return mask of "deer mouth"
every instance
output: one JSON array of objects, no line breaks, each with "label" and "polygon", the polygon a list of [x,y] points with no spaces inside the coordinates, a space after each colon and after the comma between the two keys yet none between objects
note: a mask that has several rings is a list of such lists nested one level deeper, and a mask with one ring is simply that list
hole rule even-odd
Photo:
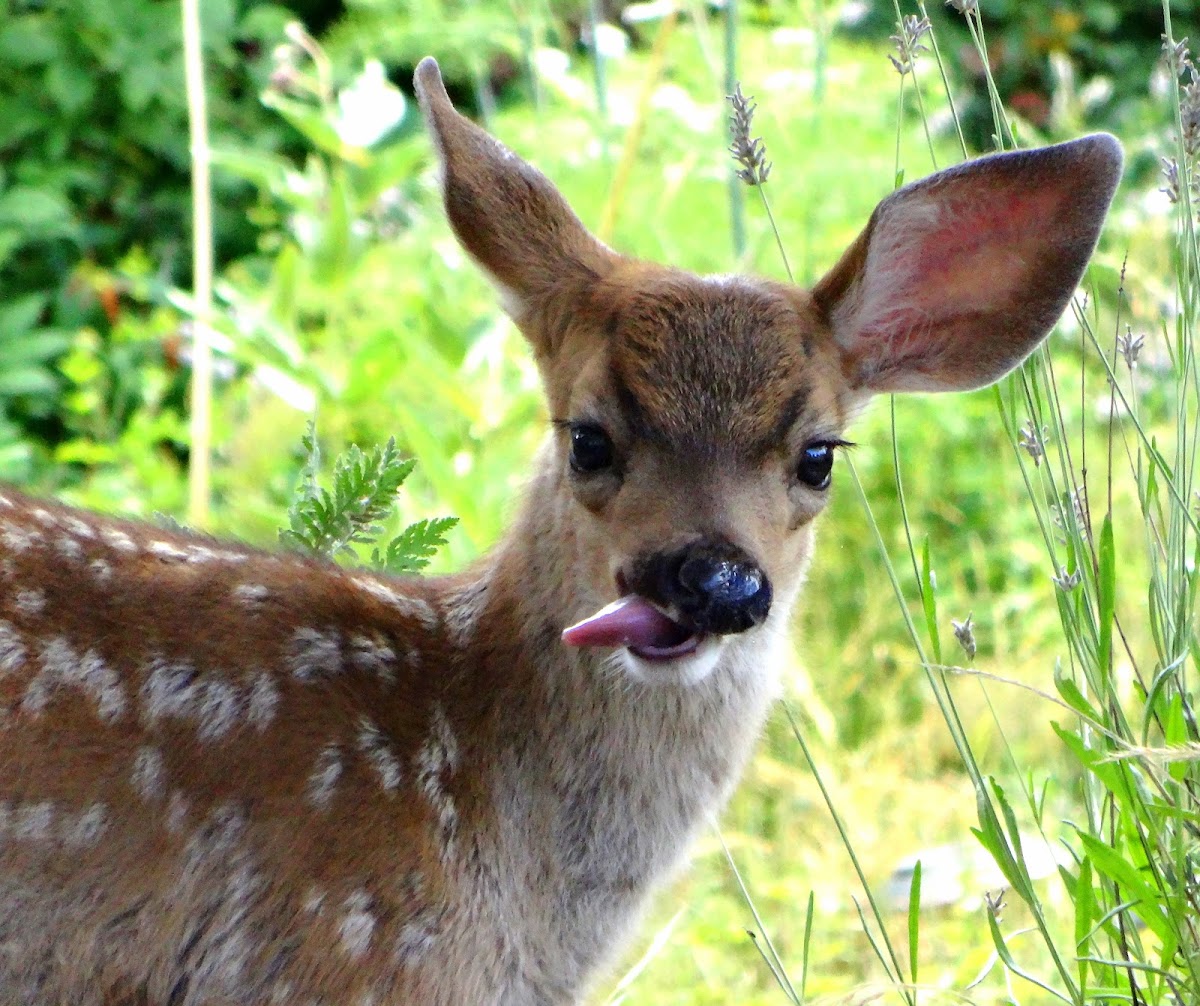
[{"label": "deer mouth", "polygon": [[589,617],[565,629],[561,636],[566,645],[582,647],[605,646],[624,646],[639,658],[649,661],[669,661],[693,654],[705,638],[704,634],[678,622],[650,601],[636,594],[627,594]]}]

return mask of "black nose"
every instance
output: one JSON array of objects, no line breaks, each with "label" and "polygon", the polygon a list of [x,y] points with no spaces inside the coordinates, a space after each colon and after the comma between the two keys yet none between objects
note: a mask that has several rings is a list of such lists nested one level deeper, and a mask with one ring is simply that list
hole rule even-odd
[{"label": "black nose", "polygon": [[772,597],[770,583],[765,573],[743,550],[727,542],[714,542],[701,540],[675,552],[655,555],[645,560],[630,581],[631,588],[652,600],[675,609],[692,629],[713,634],[731,634],[743,632],[764,621],[769,613]]}]

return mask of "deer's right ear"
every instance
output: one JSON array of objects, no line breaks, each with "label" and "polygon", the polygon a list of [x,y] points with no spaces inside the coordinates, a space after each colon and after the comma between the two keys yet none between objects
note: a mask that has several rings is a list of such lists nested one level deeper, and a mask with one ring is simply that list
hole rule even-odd
[{"label": "deer's right ear", "polygon": [[499,291],[505,310],[519,323],[561,282],[601,276],[608,272],[618,256],[590,234],[551,182],[542,174],[453,108],[446,92],[436,60],[426,56],[415,70],[415,90],[441,163],[443,195],[449,221],[463,247],[483,269]]}]

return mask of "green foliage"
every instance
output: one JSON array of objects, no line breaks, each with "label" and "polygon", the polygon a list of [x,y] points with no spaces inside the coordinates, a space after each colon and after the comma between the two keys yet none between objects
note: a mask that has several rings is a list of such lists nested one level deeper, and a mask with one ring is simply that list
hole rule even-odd
[{"label": "green foliage", "polygon": [[[993,110],[988,91],[989,78],[1003,100],[1008,115],[1020,118],[1040,134],[1066,138],[1089,126],[1120,130],[1137,125],[1143,111],[1147,85],[1158,64],[1162,21],[1160,5],[1136,0],[1086,0],[1080,3],[1055,0],[985,0],[978,4],[990,59],[986,72],[963,16],[943,3],[928,4],[928,13],[948,60],[968,88],[958,96],[963,126],[973,150],[993,150]],[[872,4],[856,29],[881,41],[896,30],[893,4]],[[1193,23],[1200,7],[1194,0],[1176,0],[1171,4],[1178,24]]]},{"label": "green foliage", "polygon": [[[436,54],[447,85],[470,105],[477,105],[486,117],[495,110],[494,88],[523,76],[517,69],[527,64],[534,49],[547,45],[570,51],[588,31],[586,25],[595,7],[589,0],[538,0],[517,4],[497,4],[468,0],[346,0],[344,15],[323,35],[323,43],[336,61],[349,66],[374,57],[409,74],[424,55]],[[623,4],[599,6],[599,15],[618,12]]]},{"label": "green foliage", "polygon": [[445,533],[458,522],[456,517],[424,519],[411,524],[390,541],[383,553],[377,548],[372,550],[371,564],[396,574],[418,571],[428,566],[430,560],[446,542]]},{"label": "green foliage", "polygon": [[[156,259],[181,266],[179,238],[189,225],[188,136],[177,6],[138,0],[57,0],[53,3],[13,3],[0,8],[0,148],[8,167],[0,189],[0,284],[58,290],[75,263],[84,259],[110,266],[135,243],[151,249]],[[253,102],[243,98],[264,86],[269,63],[262,57],[290,15],[283,5],[215,0],[204,5],[205,35],[210,66],[208,98],[216,136],[253,136],[262,147],[279,148],[285,133]],[[246,246],[254,237],[245,220],[245,190],[218,184],[219,231],[226,249]]]},{"label": "green foliage", "polygon": [[461,0],[417,0],[401,3],[372,0],[348,0],[346,14],[328,34],[324,42],[336,57],[350,62],[372,57],[384,59],[388,64],[412,68],[426,55],[435,52],[444,57],[444,72],[449,80],[470,85],[489,78],[493,61],[499,57],[516,58],[522,54],[521,22],[509,7]]},{"label": "green foliage", "polygon": [[[957,692],[948,686],[940,656],[931,663],[926,647],[939,648],[929,548],[919,557],[908,533],[906,561],[893,566],[866,493],[862,494],[914,647],[974,791],[979,825],[972,829],[1033,924],[1015,932],[1001,919],[1002,900],[988,896],[986,922],[995,955],[984,974],[998,964],[1008,984],[1017,978],[1045,997],[1078,1006],[1107,999],[1163,1005],[1200,1000],[1200,945],[1195,928],[1200,899],[1195,881],[1200,852],[1195,822],[1200,816],[1200,731],[1197,727],[1194,676],[1200,667],[1195,606],[1200,529],[1193,512],[1197,474],[1196,291],[1200,284],[1196,216],[1184,190],[1197,167],[1194,140],[1174,139],[1179,183],[1172,240],[1177,248],[1173,298],[1180,306],[1156,379],[1169,387],[1161,397],[1145,395],[1136,378],[1142,340],[1114,320],[1112,335],[1101,335],[1100,296],[1072,305],[1082,353],[1070,366],[1043,348],[996,395],[1038,525],[1070,671],[1055,670],[1061,705],[1074,724],[1054,730],[1076,762],[1068,831],[1061,839],[1070,856],[1058,867],[1069,903],[1065,920],[1034,881],[1029,835],[1047,829],[1044,797],[1030,775],[1017,774],[1009,788],[987,772],[984,759],[965,730]],[[1106,389],[1108,420],[1098,432],[1071,405],[1090,382]],[[911,561],[926,617],[926,637],[919,634],[897,571]],[[1192,100],[1181,88],[1193,75],[1185,57],[1179,59],[1180,87],[1170,89],[1173,104]],[[1008,127],[998,107],[991,133],[1006,140]],[[1128,312],[1123,270],[1115,310]],[[1133,561],[1129,539],[1144,543],[1144,561]],[[1034,948],[1020,947],[1014,937],[1035,933]],[[899,443],[893,451],[899,488]]]},{"label": "green foliage", "polygon": [[[10,427],[22,430],[27,449],[10,456],[0,447],[0,475],[64,482],[78,474],[46,467],[56,448],[76,437],[76,416],[61,409],[63,379],[51,369],[74,344],[74,333],[88,328],[98,366],[109,372],[111,397],[97,403],[118,436],[132,414],[120,380],[131,343],[127,330],[146,322],[138,364],[157,369],[173,350],[147,315],[161,305],[165,287],[188,276],[188,238],[191,227],[188,133],[178,4],[142,0],[21,0],[0,5],[0,303],[6,304],[7,328],[19,321],[21,332],[0,331],[0,343],[18,338],[26,345],[0,385],[0,445]],[[202,5],[208,74],[207,97],[214,141],[247,144],[281,156],[298,149],[293,134],[253,98],[266,83],[271,64],[266,57],[291,15],[286,4],[238,0],[208,0]],[[224,262],[253,249],[258,233],[248,214],[254,192],[239,179],[223,174],[215,178],[217,253]],[[132,294],[145,278],[124,268],[136,248],[152,267],[150,300]]]},{"label": "green foliage", "polygon": [[384,523],[394,510],[396,493],[415,467],[415,460],[401,458],[393,438],[366,454],[355,444],[335,459],[332,472],[332,492],[319,486],[320,454],[314,423],[310,421],[307,432],[302,438],[305,458],[294,502],[288,509],[289,528],[278,533],[283,544],[328,558],[356,557],[355,545],[372,546],[371,561],[374,566],[395,574],[415,572],[425,568],[439,547],[445,544],[445,533],[457,523],[456,518],[440,518],[412,523],[381,548],[376,544],[384,533]]},{"label": "green foliage", "polygon": [[[369,63],[339,87],[330,56],[317,41],[293,30],[290,46],[282,52],[267,102],[312,142],[303,165],[227,146],[215,152],[218,166],[248,179],[260,194],[255,214],[263,229],[258,251],[227,267],[218,285],[220,351],[256,384],[270,388],[285,404],[306,412],[318,407],[326,418],[325,433],[341,441],[378,442],[394,435],[402,452],[423,460],[400,504],[407,520],[418,525],[446,507],[460,515],[463,530],[438,561],[462,563],[495,538],[512,471],[518,470],[533,446],[539,405],[531,364],[514,351],[520,342],[497,320],[494,298],[472,269],[445,251],[444,223],[428,167],[429,153],[412,102],[380,76],[378,64]],[[259,500],[254,534],[273,534],[273,510],[287,493],[273,462],[288,446],[282,433],[259,441],[266,478],[230,469],[226,492]],[[245,389],[246,421],[270,431],[287,429],[273,420],[277,404]],[[420,389],[420,393],[388,394],[388,388]]]},{"label": "green foliage", "polygon": [[71,344],[71,333],[38,325],[48,299],[45,294],[29,293],[0,304],[0,478],[19,479],[28,476],[33,452],[21,439],[18,423],[22,418],[44,416],[52,410],[60,392],[61,380],[50,364]]}]

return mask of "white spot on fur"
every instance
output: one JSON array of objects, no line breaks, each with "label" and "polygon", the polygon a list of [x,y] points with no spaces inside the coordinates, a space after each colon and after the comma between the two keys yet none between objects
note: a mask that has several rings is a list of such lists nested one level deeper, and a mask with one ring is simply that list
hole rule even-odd
[{"label": "white spot on fur", "polygon": [[108,827],[107,810],[104,804],[95,801],[74,819],[64,818],[62,826],[62,839],[67,848],[73,850],[79,850],[95,847]]},{"label": "white spot on fur", "polygon": [[303,910],[307,913],[313,915],[319,915],[322,913],[326,895],[324,891],[315,885],[310,887],[306,895],[303,906]]},{"label": "white spot on fur", "polygon": [[89,567],[97,581],[101,583],[106,583],[112,578],[112,567],[107,561],[101,558],[95,558],[89,563]]},{"label": "white spot on fur", "polygon": [[52,528],[56,526],[57,522],[54,516],[44,508],[36,507],[29,512],[33,519],[47,528]]},{"label": "white spot on fur", "polygon": [[42,801],[37,803],[18,806],[13,815],[13,836],[21,841],[41,842],[50,837],[54,815],[54,807],[51,801]]},{"label": "white spot on fur", "polygon": [[422,956],[433,947],[439,932],[441,919],[440,913],[429,906],[421,873],[414,870],[408,873],[404,881],[405,899],[412,909],[408,920],[401,926],[394,948],[395,961],[402,967]]},{"label": "white spot on fur", "polygon": [[[246,825],[245,817],[235,804],[226,802],[212,808],[199,829],[188,841],[186,852],[189,861],[184,864],[184,873],[200,868],[206,858],[215,855],[226,858],[235,852],[244,836]],[[236,898],[243,897],[247,874],[245,867],[230,876],[227,885],[228,894]]]},{"label": "white spot on fur", "polygon": [[249,608],[255,608],[263,602],[270,594],[268,588],[261,584],[251,583],[237,585],[232,592],[235,600]]},{"label": "white spot on fur", "polygon": [[41,668],[28,685],[21,705],[22,711],[36,716],[45,709],[54,693],[61,688],[73,687],[82,691],[96,702],[100,719],[110,723],[120,718],[125,712],[126,700],[123,686],[117,674],[91,649],[80,656],[63,637],[55,637],[43,643],[40,654]]},{"label": "white spot on fur", "polygon": [[249,695],[247,707],[247,720],[261,732],[274,720],[280,699],[279,691],[272,677],[266,672],[260,671],[253,675],[249,688]]},{"label": "white spot on fur", "polygon": [[24,644],[20,636],[9,622],[0,619],[0,677],[18,671],[23,666],[26,652]]},{"label": "white spot on fur", "polygon": [[142,800],[147,803],[158,803],[165,795],[165,766],[163,757],[160,751],[150,746],[143,746],[137,751],[131,776],[131,785]]},{"label": "white spot on fur", "polygon": [[349,639],[349,662],[357,669],[376,676],[387,684],[393,684],[396,679],[395,663],[396,657],[395,653],[380,634],[376,633],[371,636],[356,634]]},{"label": "white spot on fur", "polygon": [[328,809],[344,767],[341,752],[338,745],[330,743],[324,747],[318,756],[313,770],[308,779],[308,797],[311,803],[323,810]]},{"label": "white spot on fur", "polygon": [[[232,903],[236,905],[245,905],[251,903],[255,895],[263,889],[264,881],[259,871],[247,862],[240,866],[229,878],[226,884],[226,890]],[[234,825],[235,830],[240,832],[246,826],[240,812],[232,811],[236,818]],[[227,808],[226,813],[231,812]]]},{"label": "white spot on fur", "polygon": [[218,554],[213,549],[206,546],[195,544],[189,544],[184,550],[184,554],[187,562],[194,564],[202,564],[215,560]]},{"label": "white spot on fur", "polygon": [[[200,741],[209,742],[224,736],[233,729],[244,711],[250,719],[249,702],[254,699],[254,685],[250,686],[248,695],[243,695],[240,689],[213,672],[198,674],[192,665],[184,661],[170,661],[157,657],[151,659],[140,694],[143,720],[148,726],[166,717],[195,721]],[[266,716],[265,698],[260,693],[254,715]]]},{"label": "white spot on fur", "polygon": [[218,939],[213,940],[196,975],[196,988],[224,992],[219,1001],[237,1001],[231,997],[241,994],[245,980],[245,974],[257,947],[250,928],[242,924],[247,911],[245,906],[228,909],[230,920],[226,921]]},{"label": "white spot on fur", "polygon": [[218,562],[234,564],[246,561],[250,558],[248,554],[231,549],[197,544],[190,544],[185,548],[187,562],[194,564],[203,564],[211,562]]},{"label": "white spot on fur", "polygon": [[135,553],[140,549],[130,535],[116,528],[104,527],[100,531],[100,535],[104,542],[117,551],[128,553]]},{"label": "white spot on fur", "polygon": [[10,509],[14,507],[14,503],[6,496],[0,493],[0,506]]},{"label": "white spot on fur", "polygon": [[352,583],[367,593],[388,604],[403,614],[415,618],[426,628],[430,630],[436,629],[438,624],[437,616],[430,605],[422,599],[409,597],[400,593],[383,582],[364,575],[356,575],[349,578]]},{"label": "white spot on fur", "polygon": [[224,681],[210,676],[196,686],[197,697],[195,715],[198,721],[198,733],[200,741],[212,741],[227,734],[236,723],[242,707],[241,697],[235,687]]},{"label": "white spot on fur", "polygon": [[486,598],[487,585],[485,581],[480,583],[475,583],[451,596],[446,603],[444,613],[446,628],[452,642],[459,648],[466,647],[474,635],[477,622]]},{"label": "white spot on fur", "polygon": [[160,540],[153,540],[147,546],[148,551],[168,562],[185,561],[188,557],[187,551],[169,542]]},{"label": "white spot on fur", "polygon": [[41,531],[5,520],[0,520],[0,541],[8,548],[14,552],[20,553],[28,550],[43,538]]},{"label": "white spot on fur", "polygon": [[196,673],[191,664],[180,661],[169,661],[155,656],[148,664],[148,672],[140,693],[143,720],[148,724],[153,724],[163,718],[189,716],[194,703],[196,688]]},{"label": "white spot on fur", "polygon": [[307,682],[339,675],[343,669],[340,640],[336,630],[325,633],[309,627],[301,627],[294,630],[290,648],[291,673],[299,680]]},{"label": "white spot on fur", "polygon": [[47,603],[45,592],[37,588],[28,588],[18,590],[14,598],[14,607],[21,613],[28,616],[36,616],[43,611]]},{"label": "white spot on fur", "polygon": [[66,558],[72,561],[81,561],[84,557],[84,551],[83,547],[77,539],[66,534],[61,534],[56,537],[54,544],[56,550]]},{"label": "white spot on fur", "polygon": [[378,921],[372,911],[372,897],[365,891],[360,890],[351,894],[344,903],[345,914],[340,925],[341,942],[344,949],[352,958],[359,958],[367,953]]},{"label": "white spot on fur", "polygon": [[357,741],[358,749],[367,759],[373,769],[379,777],[381,785],[385,792],[393,795],[401,783],[401,770],[399,762],[379,727],[364,717],[360,720]]},{"label": "white spot on fur", "polygon": [[189,802],[179,789],[172,791],[168,804],[166,826],[169,833],[176,834],[181,833],[186,823],[190,810]]},{"label": "white spot on fur", "polygon": [[403,965],[421,957],[433,947],[436,941],[437,932],[427,917],[430,913],[426,912],[421,913],[414,919],[407,922],[400,928],[395,947],[395,953],[398,964]]},{"label": "white spot on fur", "polygon": [[431,715],[430,733],[417,755],[418,776],[417,781],[424,795],[434,809],[438,822],[442,847],[441,851],[443,860],[453,858],[458,819],[457,810],[451,795],[446,789],[446,776],[452,775],[457,768],[459,755],[457,743],[444,712],[440,706],[434,705]]},{"label": "white spot on fur", "polygon": [[183,550],[186,561],[192,564],[204,564],[212,562],[236,563],[245,561],[250,557],[246,554],[225,548],[218,548],[197,544],[190,544]]},{"label": "white spot on fur", "polygon": [[89,540],[94,539],[95,532],[92,526],[74,514],[65,514],[61,520],[62,524],[72,533],[82,538]]}]

